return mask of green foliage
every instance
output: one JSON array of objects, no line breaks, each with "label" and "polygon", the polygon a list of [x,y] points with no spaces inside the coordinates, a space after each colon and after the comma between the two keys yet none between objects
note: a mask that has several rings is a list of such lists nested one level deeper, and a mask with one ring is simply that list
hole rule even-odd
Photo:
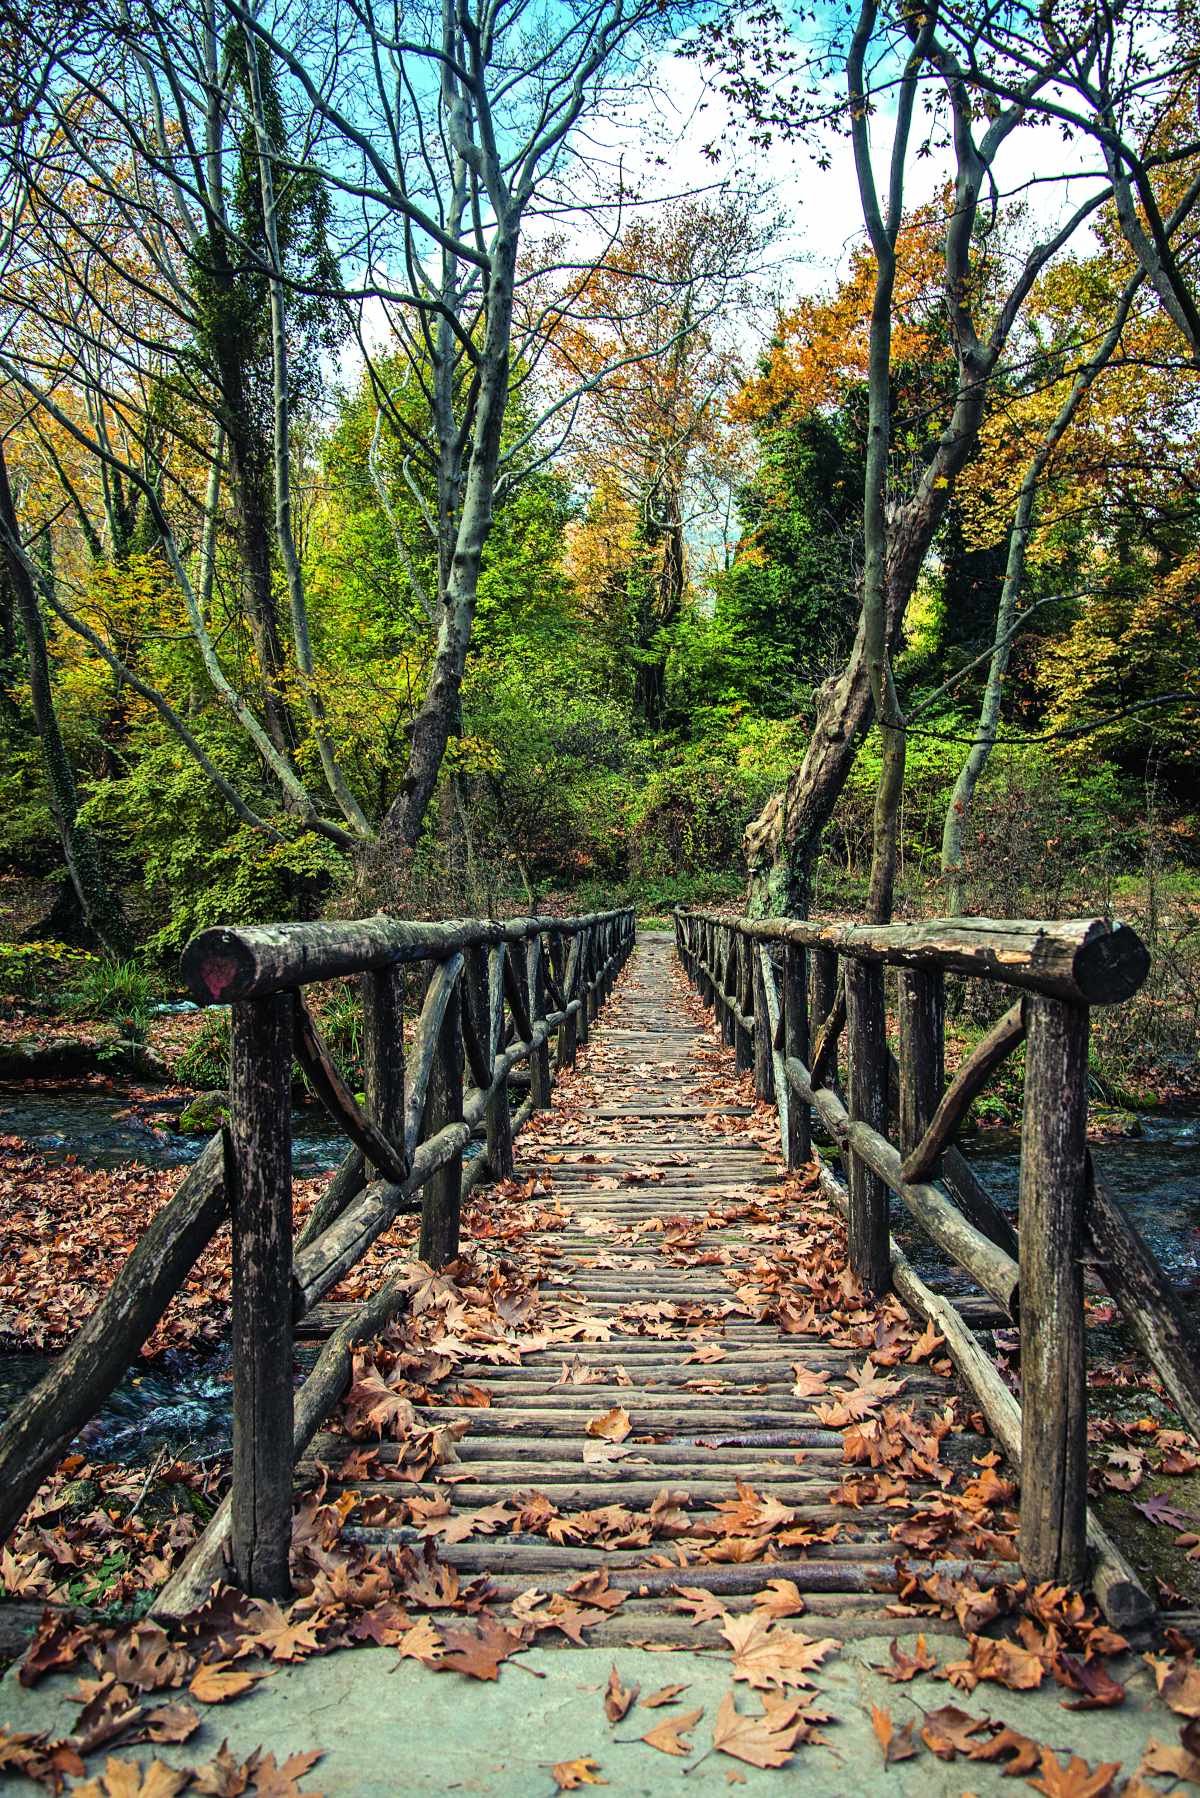
[{"label": "green foliage", "polygon": [[175,1064],[175,1075],[180,1084],[206,1091],[225,1089],[229,1076],[230,1027],[228,1010],[222,1009],[206,1013],[200,1026]]},{"label": "green foliage", "polygon": [[[99,783],[83,811],[124,840],[138,842],[141,880],[168,919],[146,944],[151,954],[165,955],[180,951],[196,932],[223,922],[256,922],[311,913],[345,868],[343,858],[332,845],[283,818],[276,821],[282,840],[273,842],[249,825],[232,825],[227,806],[199,768],[180,746],[170,742],[150,748],[125,780]],[[220,744],[214,753],[228,759]]]},{"label": "green foliage", "polygon": [[54,941],[30,941],[18,943],[0,942],[0,994],[25,999],[45,998],[58,991],[67,980],[78,981],[95,965],[97,958],[87,951]]},{"label": "green foliage", "polygon": [[88,958],[73,975],[65,999],[66,1009],[78,1016],[134,1023],[142,1029],[152,1006],[161,995],[161,985],[148,969],[135,960],[118,961],[106,958]]}]

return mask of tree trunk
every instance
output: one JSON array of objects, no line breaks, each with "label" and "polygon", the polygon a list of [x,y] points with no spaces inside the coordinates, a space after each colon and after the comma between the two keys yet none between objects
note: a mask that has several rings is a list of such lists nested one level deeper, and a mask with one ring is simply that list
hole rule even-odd
[{"label": "tree trunk", "polygon": [[87,826],[78,821],[78,790],[56,715],[43,622],[30,570],[20,549],[20,537],[3,448],[0,444],[0,538],[4,546],[4,569],[25,639],[33,712],[40,740],[51,805],[67,870],[88,927],[107,952],[122,960],[132,955],[134,938],[119,901],[103,869],[98,846]]}]

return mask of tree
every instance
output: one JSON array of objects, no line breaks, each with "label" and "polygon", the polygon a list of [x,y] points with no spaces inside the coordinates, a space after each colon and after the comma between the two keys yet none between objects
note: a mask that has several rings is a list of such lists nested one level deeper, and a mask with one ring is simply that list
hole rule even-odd
[{"label": "tree", "polygon": [[[891,670],[891,655],[920,572],[953,490],[978,441],[989,384],[994,379],[1022,308],[1039,275],[1101,199],[1092,195],[1020,257],[1015,275],[981,281],[978,230],[982,194],[997,181],[996,159],[1024,119],[1028,100],[1053,84],[1058,64],[1049,56],[1027,71],[1024,96],[982,118],[960,63],[937,29],[937,10],[893,21],[882,19],[876,4],[863,0],[846,51],[846,112],[874,266],[867,362],[869,406],[862,593],[857,634],[846,667],[822,690],[809,748],[800,767],[746,833],[753,910],[807,910],[812,866],[821,835],[847,778],[857,743],[872,717],[878,713],[886,744],[877,805],[870,904],[877,917],[890,912],[904,752],[904,725]],[[891,416],[892,303],[913,117],[920,88],[945,112],[954,160],[954,191],[942,234],[940,285],[955,376],[952,395],[924,464],[903,488],[889,491],[887,479]],[[888,91],[894,92],[895,117],[882,203],[873,159],[871,120]]]},{"label": "tree", "polygon": [[[549,350],[552,366],[569,387],[579,389],[568,461],[592,491],[595,553],[607,565],[613,545],[622,541],[624,566],[618,578],[626,614],[635,712],[645,723],[661,728],[667,713],[667,664],[672,632],[682,614],[689,583],[689,533],[712,509],[712,491],[731,459],[733,432],[725,407],[737,368],[733,348],[723,340],[720,308],[738,300],[766,236],[745,203],[727,197],[674,203],[653,220],[635,219],[594,265],[561,315]],[[577,566],[587,538],[579,536],[574,550]]]}]

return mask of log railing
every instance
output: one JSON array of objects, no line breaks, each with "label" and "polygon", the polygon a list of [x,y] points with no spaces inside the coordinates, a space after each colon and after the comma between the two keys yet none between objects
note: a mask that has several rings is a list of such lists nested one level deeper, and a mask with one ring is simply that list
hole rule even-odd
[{"label": "log railing", "polygon": [[[1008,1459],[1021,1474],[1020,1557],[1026,1577],[1081,1585],[1089,1575],[1111,1619],[1127,1626],[1146,1620],[1153,1603],[1087,1508],[1084,1265],[1103,1279],[1192,1433],[1200,1437],[1200,1354],[1194,1332],[1168,1280],[1124,1213],[1096,1181],[1086,1141],[1089,1006],[1122,1002],[1137,990],[1149,969],[1147,950],[1132,930],[1103,920],[1052,922],[957,919],[883,927],[785,919],[749,920],[680,909],[675,920],[679,957],[762,1099],[778,1104],[783,1155],[790,1168],[810,1161],[813,1114],[846,1157],[846,1187],[823,1168],[823,1185],[846,1215],[850,1264],[864,1289],[878,1296],[891,1285],[937,1327]],[[983,1189],[953,1141],[974,1099],[1007,1056],[1023,1041],[1026,1047],[1017,1229]],[[894,1194],[925,1231],[1020,1330],[1021,1405],[955,1307],[921,1280],[889,1234],[889,1194]],[[965,1060],[948,1087],[944,1077],[944,981],[948,973],[1018,988],[1017,1001]],[[897,968],[894,1014],[898,1054],[889,1051],[886,973]]]},{"label": "log railing", "polygon": [[[407,1300],[406,1280],[391,1279],[329,1338],[302,1388],[293,1390],[293,1329],[399,1217],[420,1214],[420,1259],[440,1268],[458,1253],[460,1206],[479,1180],[512,1175],[514,1134],[534,1111],[549,1105],[555,1070],[571,1065],[634,942],[634,913],[626,909],[578,917],[409,923],[382,916],[356,921],[214,929],[194,939],[183,955],[184,981],[199,1002],[231,1006],[230,1118],[165,1206],[62,1358],[12,1412],[0,1434],[0,1542],[7,1534],[68,1442],[107,1399],[220,1223],[232,1219],[233,1474],[230,1493],[154,1608],[166,1617],[191,1610],[230,1561],[237,1584],[259,1597],[287,1594],[294,1464],[348,1384],[354,1344],[377,1332]],[[294,1060],[351,1146],[294,1240],[291,1103]],[[365,1103],[360,1105],[325,1047],[303,991],[312,982],[353,977],[360,983]],[[529,1063],[529,1094],[513,1111],[509,1076]],[[403,1014],[410,993],[421,1004],[407,1042]],[[482,1148],[463,1168],[473,1138]]]}]

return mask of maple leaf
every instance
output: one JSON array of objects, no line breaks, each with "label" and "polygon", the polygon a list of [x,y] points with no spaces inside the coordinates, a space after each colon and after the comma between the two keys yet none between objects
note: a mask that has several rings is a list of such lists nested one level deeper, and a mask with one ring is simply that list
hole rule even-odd
[{"label": "maple leaf", "polygon": [[180,1684],[192,1662],[185,1651],[172,1647],[164,1631],[157,1625],[143,1623],[112,1643],[103,1658],[102,1668],[122,1684],[142,1691]]},{"label": "maple leaf", "polygon": [[620,1405],[612,1407],[609,1411],[590,1420],[586,1426],[586,1433],[590,1436],[617,1443],[623,1442],[632,1430],[632,1422],[628,1412]]},{"label": "maple leaf", "polygon": [[953,1705],[947,1705],[927,1714],[920,1733],[926,1744],[939,1759],[952,1761],[958,1752],[969,1753],[973,1736],[990,1727],[989,1719],[977,1718]]},{"label": "maple leaf", "polygon": [[637,1685],[626,1688],[621,1686],[615,1665],[611,1669],[608,1684],[604,1696],[604,1708],[606,1717],[610,1724],[616,1724],[624,1717],[636,1698],[640,1689]]},{"label": "maple leaf", "polygon": [[223,1703],[249,1691],[262,1679],[270,1676],[264,1672],[253,1672],[235,1668],[228,1660],[200,1664],[194,1673],[188,1688],[192,1695],[205,1705]]},{"label": "maple leaf", "polygon": [[1140,1774],[1181,1778],[1193,1784],[1200,1785],[1200,1757],[1189,1751],[1186,1745],[1175,1746],[1163,1743],[1151,1737],[1146,1743],[1139,1769]]},{"label": "maple leaf", "polygon": [[369,1426],[381,1439],[386,1429],[391,1436],[404,1436],[416,1427],[416,1413],[410,1400],[393,1389],[377,1366],[369,1362],[360,1365],[360,1357],[355,1356],[355,1377],[344,1401],[352,1434],[361,1434]]},{"label": "maple leaf", "polygon": [[875,1664],[872,1669],[894,1683],[905,1683],[914,1679],[918,1674],[930,1671],[937,1666],[936,1658],[928,1652],[925,1635],[921,1634],[917,1637],[914,1654],[909,1654],[900,1648],[899,1642],[893,1638],[890,1647],[891,1666]]},{"label": "maple leaf", "polygon": [[1057,1681],[1084,1695],[1075,1701],[1063,1701],[1064,1708],[1075,1710],[1107,1708],[1120,1704],[1126,1696],[1126,1687],[1108,1674],[1099,1660],[1088,1661],[1063,1653],[1052,1662],[1051,1670]]},{"label": "maple leaf", "polygon": [[1076,1756],[1072,1756],[1067,1766],[1061,1764],[1051,1749],[1043,1748],[1041,1754],[1041,1778],[1029,1778],[1027,1783],[1050,1798],[1103,1798],[1110,1792],[1112,1779],[1120,1769],[1120,1763],[1105,1763],[1092,1772],[1087,1762]]},{"label": "maple leaf", "polygon": [[153,1760],[144,1773],[138,1765],[110,1757],[107,1761],[104,1774],[73,1787],[73,1792],[81,1798],[173,1798],[191,1782],[190,1769],[175,1770],[158,1760]]},{"label": "maple leaf", "polygon": [[1039,1767],[1042,1751],[1041,1745],[1006,1725],[987,1741],[976,1741],[965,1745],[968,1758],[983,1762],[1005,1762],[1002,1770],[1005,1777],[1024,1777]]},{"label": "maple leaf", "polygon": [[918,1363],[929,1358],[944,1341],[944,1337],[936,1333],[932,1322],[928,1322],[922,1334],[915,1340],[906,1359],[910,1363]]},{"label": "maple leaf", "polygon": [[1189,1521],[1188,1517],[1174,1508],[1163,1494],[1152,1494],[1146,1501],[1131,1500],[1133,1508],[1147,1518],[1151,1523],[1177,1530],[1186,1530]]},{"label": "maple leaf", "polygon": [[48,1672],[69,1667],[78,1659],[89,1639],[86,1631],[75,1626],[71,1616],[47,1607],[43,1612],[36,1632],[19,1665],[18,1679],[21,1686],[32,1687]]},{"label": "maple leaf", "polygon": [[188,1740],[200,1725],[200,1717],[193,1707],[184,1703],[174,1703],[158,1707],[146,1714],[145,1722],[147,1739],[154,1742],[177,1744]]},{"label": "maple leaf", "polygon": [[258,1605],[253,1629],[239,1638],[239,1646],[244,1649],[250,1648],[268,1654],[275,1661],[292,1662],[301,1659],[321,1648],[316,1633],[321,1626],[320,1621],[290,1618],[277,1604],[264,1602]]},{"label": "maple leaf", "polygon": [[[253,1764],[253,1790],[257,1798],[299,1798],[302,1790],[298,1782],[323,1755],[320,1749],[295,1753],[278,1766],[274,1754],[258,1751],[251,1757]],[[310,1790],[306,1798],[323,1798],[322,1794]]]},{"label": "maple leaf", "polygon": [[483,1614],[478,1632],[447,1631],[441,1639],[446,1651],[435,1664],[437,1671],[455,1671],[479,1680],[493,1681],[497,1678],[499,1664],[525,1645],[525,1634],[509,1632],[494,1616]]},{"label": "maple leaf", "polygon": [[676,1756],[685,1756],[691,1752],[691,1744],[683,1739],[685,1731],[692,1730],[703,1714],[703,1706],[677,1717],[665,1719],[641,1737],[641,1741],[665,1753]]},{"label": "maple leaf", "polygon": [[765,1586],[753,1598],[753,1607],[769,1618],[777,1619],[804,1614],[807,1607],[794,1581],[782,1578],[768,1580]]},{"label": "maple leaf", "polygon": [[641,1708],[656,1708],[676,1702],[679,1695],[689,1688],[687,1682],[678,1684],[670,1684],[641,1699]]},{"label": "maple leaf", "polygon": [[673,1608],[676,1612],[691,1616],[694,1623],[717,1621],[728,1618],[729,1612],[715,1594],[704,1588],[672,1586],[672,1591],[679,1597]]},{"label": "maple leaf", "polygon": [[816,1371],[806,1367],[802,1364],[793,1364],[794,1383],[792,1389],[792,1395],[802,1399],[811,1399],[825,1396],[830,1377],[829,1371]]},{"label": "maple leaf", "polygon": [[572,1761],[556,1763],[551,1768],[551,1774],[559,1790],[573,1790],[585,1785],[607,1785],[607,1781],[598,1777],[600,1764],[593,1757],[582,1757]]},{"label": "maple leaf", "polygon": [[240,1798],[248,1790],[251,1774],[250,1762],[242,1765],[229,1750],[227,1741],[223,1741],[213,1760],[197,1770],[194,1775],[193,1792],[205,1794],[207,1798]]},{"label": "maple leaf", "polygon": [[906,1723],[897,1732],[888,1709],[873,1704],[871,1708],[872,1727],[881,1749],[885,1766],[914,1757],[918,1751],[912,1739],[912,1722]]},{"label": "maple leaf", "polygon": [[726,1617],[720,1632],[733,1648],[733,1678],[745,1681],[758,1690],[776,1686],[808,1687],[814,1683],[807,1675],[840,1646],[834,1639],[810,1639],[796,1632],[780,1629],[760,1615]]},{"label": "maple leaf", "polygon": [[791,1758],[796,1741],[807,1729],[801,1701],[764,1699],[764,1712],[759,1715],[738,1713],[733,1690],[723,1696],[714,1724],[713,1746],[717,1751],[762,1769],[783,1767]]},{"label": "maple leaf", "polygon": [[1158,1691],[1164,1702],[1176,1713],[1191,1718],[1200,1718],[1200,1666],[1195,1661],[1182,1659],[1170,1662],[1146,1654],[1145,1659],[1154,1671]]}]

